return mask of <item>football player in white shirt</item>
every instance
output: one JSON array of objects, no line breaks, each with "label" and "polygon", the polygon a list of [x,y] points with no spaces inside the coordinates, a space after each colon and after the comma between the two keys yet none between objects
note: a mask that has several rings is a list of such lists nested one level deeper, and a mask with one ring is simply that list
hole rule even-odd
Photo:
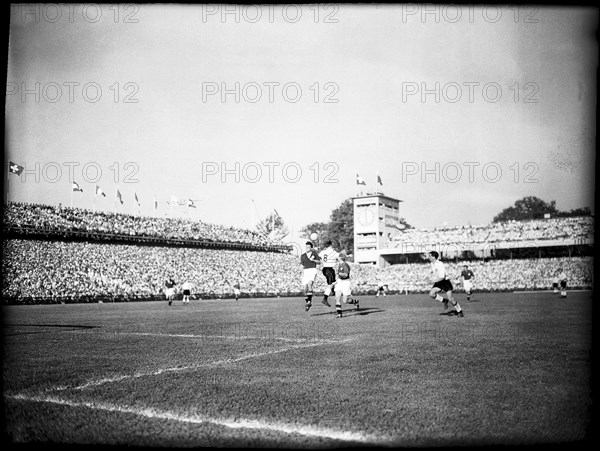
[{"label": "football player in white shirt", "polygon": [[189,300],[191,295],[191,291],[193,288],[193,284],[187,281],[182,285],[183,295],[183,304],[189,304]]},{"label": "football player in white shirt", "polygon": [[[449,301],[455,308],[458,317],[464,317],[463,311],[458,302],[453,299],[452,294],[453,287],[450,280],[446,276],[445,266],[439,259],[439,254],[435,251],[431,251],[428,256],[431,263],[431,269],[433,276],[434,284],[430,291],[429,296],[434,299],[442,302],[444,306],[444,310],[447,310]],[[448,299],[443,298],[439,293],[442,292],[447,292]]]},{"label": "football player in white shirt", "polygon": [[330,295],[335,296],[335,291],[334,287],[336,279],[335,270],[334,268],[339,260],[339,253],[332,248],[332,243],[329,239],[325,244],[326,248],[319,253],[319,257],[322,264],[322,272],[326,279],[327,286],[324,291],[324,296],[322,302],[325,305],[330,307],[331,305],[328,301],[328,296]]}]

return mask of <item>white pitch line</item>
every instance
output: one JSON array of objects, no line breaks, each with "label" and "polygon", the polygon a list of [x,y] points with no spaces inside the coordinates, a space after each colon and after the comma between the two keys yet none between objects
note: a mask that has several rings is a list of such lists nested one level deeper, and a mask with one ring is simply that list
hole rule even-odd
[{"label": "white pitch line", "polygon": [[179,338],[203,338],[234,339],[241,339],[243,340],[254,339],[277,340],[298,343],[303,343],[309,340],[313,340],[317,342],[330,343],[337,343],[338,340],[311,338],[290,338],[270,336],[269,335],[261,336],[242,336],[220,335],[189,334],[165,334],[155,333],[133,332],[117,332],[117,334],[122,335],[156,336],[172,337]]},{"label": "white pitch line", "polygon": [[[553,294],[553,290],[530,290],[528,291],[513,291],[513,293],[518,294],[523,294],[538,293],[542,294],[544,293],[549,294]],[[566,290],[569,292],[584,292],[593,291],[590,289],[575,289],[571,290]]]},{"label": "white pitch line", "polygon": [[385,437],[365,433],[335,430],[334,429],[294,425],[285,423],[243,419],[226,419],[212,418],[200,415],[182,415],[171,412],[147,408],[143,409],[128,408],[110,404],[93,402],[76,402],[62,399],[52,396],[26,396],[21,394],[7,396],[10,398],[25,401],[44,402],[73,407],[83,407],[111,412],[132,414],[152,419],[162,419],[195,424],[209,423],[235,429],[246,429],[265,430],[290,434],[297,434],[305,436],[352,442],[371,443],[373,444],[390,442]]},{"label": "white pitch line", "polygon": [[[239,362],[247,359],[256,358],[288,351],[295,349],[300,349],[310,347],[319,346],[328,343],[322,342],[317,342],[290,346],[280,349],[271,350],[259,353],[248,354],[240,357],[209,362],[195,365],[166,368],[149,372],[141,372],[128,375],[124,375],[92,381],[86,383],[75,387],[67,386],[59,386],[47,389],[46,391],[81,390],[91,387],[99,386],[104,384],[117,382],[128,379],[159,375],[164,373],[173,372],[182,372],[207,367],[211,367]],[[336,345],[353,340],[353,338],[335,341]]]}]

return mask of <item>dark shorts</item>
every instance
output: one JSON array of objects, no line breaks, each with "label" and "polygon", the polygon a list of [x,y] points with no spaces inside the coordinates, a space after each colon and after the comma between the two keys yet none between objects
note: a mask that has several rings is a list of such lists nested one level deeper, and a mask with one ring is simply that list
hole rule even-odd
[{"label": "dark shorts", "polygon": [[446,292],[454,290],[453,289],[453,287],[449,279],[444,279],[433,284],[433,287],[436,287],[442,289],[440,290]]},{"label": "dark shorts", "polygon": [[567,287],[567,282],[565,281],[561,281],[560,283],[560,287],[564,289]]},{"label": "dark shorts", "polygon": [[183,291],[183,295],[185,296],[189,296],[190,294],[190,290],[184,289]]},{"label": "dark shorts", "polygon": [[558,288],[558,283],[553,283],[552,286],[554,288]]},{"label": "dark shorts", "polygon": [[322,270],[323,275],[325,276],[327,281],[327,285],[333,284],[332,283],[336,280],[334,268],[330,267],[324,267]]}]

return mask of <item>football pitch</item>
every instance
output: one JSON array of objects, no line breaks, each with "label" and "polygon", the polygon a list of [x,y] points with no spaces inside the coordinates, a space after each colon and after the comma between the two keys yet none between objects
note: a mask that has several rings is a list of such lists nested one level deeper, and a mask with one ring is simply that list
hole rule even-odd
[{"label": "football pitch", "polygon": [[441,304],[425,295],[360,296],[360,310],[345,304],[343,318],[335,318],[335,308],[325,307],[316,296],[310,311],[305,312],[303,298],[191,300],[189,304],[160,302],[3,306],[3,337],[4,435],[9,444],[38,443],[120,445],[151,447],[231,447],[326,448],[362,446],[399,447],[538,444],[565,444],[587,440],[591,426],[591,372],[592,292],[571,292],[565,300],[549,292],[533,293],[480,293],[469,303],[461,292],[455,295],[464,309],[465,318],[445,313]]}]

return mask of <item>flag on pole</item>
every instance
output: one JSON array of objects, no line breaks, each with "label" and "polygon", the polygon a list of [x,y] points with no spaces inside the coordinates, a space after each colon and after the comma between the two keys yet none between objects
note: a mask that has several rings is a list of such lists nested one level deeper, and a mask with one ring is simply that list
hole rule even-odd
[{"label": "flag on pole", "polygon": [[135,194],[135,200],[138,206],[140,206],[140,203],[138,198],[137,193],[133,193]]},{"label": "flag on pole", "polygon": [[356,175],[356,184],[359,185],[366,185],[366,182],[360,177],[358,173]]},{"label": "flag on pole", "polygon": [[154,210],[156,210],[158,206],[158,202],[156,196],[154,196]]},{"label": "flag on pole", "polygon": [[122,196],[119,190],[117,189],[116,193],[117,197],[117,198],[121,204],[122,206],[124,202],[123,203]]},{"label": "flag on pole", "polygon": [[79,186],[74,180],[72,183],[72,191],[76,191],[83,192],[83,189],[79,187]]},{"label": "flag on pole", "polygon": [[196,208],[196,206],[192,199],[189,199],[188,197],[188,207],[192,208]]},{"label": "flag on pole", "polygon": [[16,175],[20,175],[23,172],[24,168],[24,167],[17,164],[11,161],[9,163],[9,172]]},{"label": "flag on pole", "polygon": [[377,181],[378,185],[382,186],[382,181],[380,176],[378,174],[377,177]]},{"label": "flag on pole", "polygon": [[170,204],[172,205],[176,205],[178,204],[178,200],[175,196],[171,195],[171,199]]},{"label": "flag on pole", "polygon": [[100,195],[104,197],[106,197],[106,195],[104,191],[97,185],[96,184],[96,189],[95,193],[96,195]]}]

